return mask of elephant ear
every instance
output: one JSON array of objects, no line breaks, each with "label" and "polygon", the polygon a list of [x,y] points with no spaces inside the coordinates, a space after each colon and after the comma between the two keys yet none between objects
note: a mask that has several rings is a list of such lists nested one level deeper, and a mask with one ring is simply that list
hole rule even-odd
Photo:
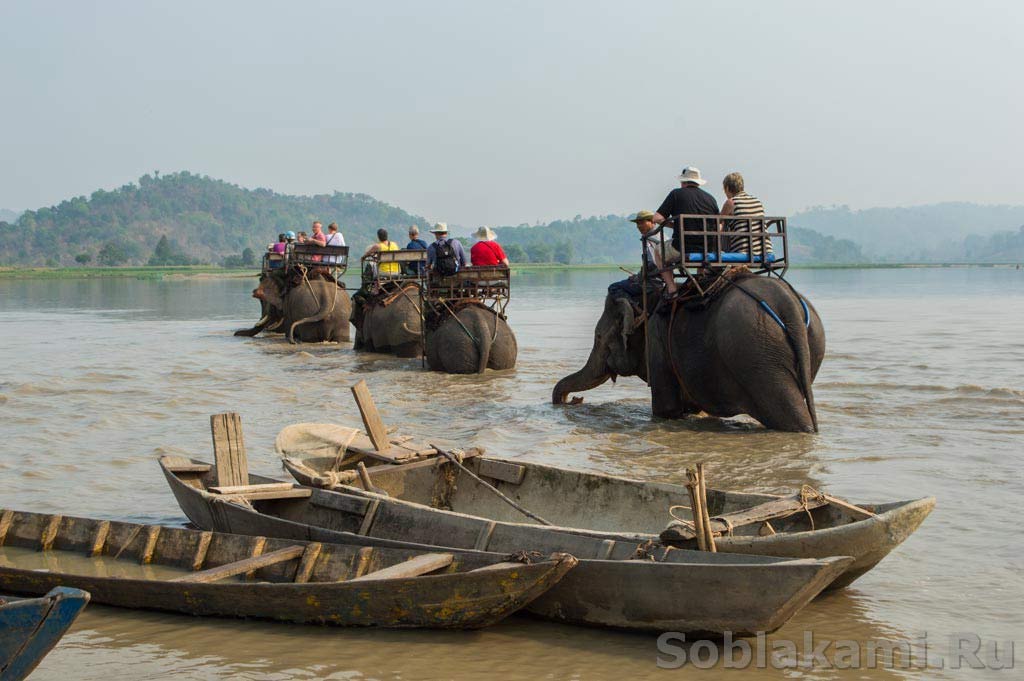
[{"label": "elephant ear", "polygon": [[635,320],[635,314],[632,306],[629,300],[625,298],[621,298],[616,301],[616,304],[619,309],[621,316],[621,332],[624,349],[628,347],[628,338],[633,332],[633,327]]}]

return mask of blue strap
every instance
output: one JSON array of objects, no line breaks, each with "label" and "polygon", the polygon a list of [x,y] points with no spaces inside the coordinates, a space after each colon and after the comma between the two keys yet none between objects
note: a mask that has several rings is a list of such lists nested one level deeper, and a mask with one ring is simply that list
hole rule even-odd
[{"label": "blue strap", "polygon": [[758,300],[760,305],[785,332],[786,328],[785,324],[783,321],[770,306],[767,302],[763,300]]},{"label": "blue strap", "polygon": [[805,327],[809,329],[810,323],[809,310],[806,303],[802,297],[798,297],[800,303],[803,309],[805,320]]}]

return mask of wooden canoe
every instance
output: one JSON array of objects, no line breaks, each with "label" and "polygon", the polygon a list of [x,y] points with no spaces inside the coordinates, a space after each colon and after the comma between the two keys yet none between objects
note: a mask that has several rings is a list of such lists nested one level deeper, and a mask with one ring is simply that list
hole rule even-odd
[{"label": "wooden canoe", "polygon": [[[708,489],[709,512],[725,535],[716,537],[717,551],[722,552],[801,558],[821,558],[838,555],[853,556],[854,562],[828,586],[832,589],[847,586],[878,563],[917,529],[934,507],[935,498],[858,506],[873,515],[865,515],[838,500],[808,509],[796,498]],[[698,548],[692,532],[685,532],[685,523],[670,523],[669,509],[685,520],[690,519],[688,490],[681,485],[642,481],[534,463],[479,456],[464,460],[465,467],[528,510],[554,525],[548,531],[641,542],[652,540],[681,548]],[[373,466],[368,471],[373,486],[387,493],[390,497],[425,507],[442,507],[462,514],[504,523],[529,523],[533,521],[442,458],[401,465]],[[354,471],[332,472],[335,457],[315,456],[300,458],[294,455],[283,459],[284,466],[300,484],[362,495],[367,495]],[[763,521],[750,521],[768,514],[770,531]]]},{"label": "wooden canoe", "polygon": [[87,589],[96,603],[207,616],[242,617],[349,626],[459,628],[478,628],[493,624],[524,606],[555,584],[577,564],[573,557],[562,554],[528,564],[506,563],[504,557],[487,554],[459,554],[340,545],[227,534],[181,528],[6,510],[0,517],[0,591],[38,595],[60,585]]},{"label": "wooden canoe", "polygon": [[0,678],[4,681],[19,681],[29,675],[64,635],[89,601],[91,594],[77,589],[59,587],[51,589],[44,597],[14,599],[0,596]]},{"label": "wooden canoe", "polygon": [[[217,474],[212,465],[179,457],[162,457],[159,464],[179,504],[191,521],[202,528],[244,534],[359,545],[404,546],[426,550],[493,556],[526,550],[547,553],[552,546],[581,558],[578,566],[556,585],[526,607],[529,612],[562,622],[631,629],[683,632],[721,636],[726,631],[740,636],[776,630],[845,570],[852,559],[845,557],[796,560],[762,556],[712,553],[662,547],[646,548],[636,542],[552,532],[541,526],[498,522],[452,512],[432,509],[378,495],[366,496],[300,486],[309,494],[241,500],[210,492]],[[271,485],[279,481],[249,474],[250,485]]]}]

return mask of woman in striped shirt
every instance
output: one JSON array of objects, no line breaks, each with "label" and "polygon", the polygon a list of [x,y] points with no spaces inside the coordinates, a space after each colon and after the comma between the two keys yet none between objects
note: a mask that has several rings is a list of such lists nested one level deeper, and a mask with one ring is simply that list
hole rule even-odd
[{"label": "woman in striped shirt", "polygon": [[[765,213],[763,205],[759,199],[745,192],[743,177],[739,172],[732,172],[723,179],[723,188],[728,200],[723,205],[721,214],[747,218],[758,216],[763,217]],[[773,253],[770,238],[753,238],[746,236],[734,235],[729,238],[729,251],[733,252],[750,253],[755,256]],[[725,221],[725,230],[758,233],[766,233],[765,224],[762,220],[747,219]]]}]

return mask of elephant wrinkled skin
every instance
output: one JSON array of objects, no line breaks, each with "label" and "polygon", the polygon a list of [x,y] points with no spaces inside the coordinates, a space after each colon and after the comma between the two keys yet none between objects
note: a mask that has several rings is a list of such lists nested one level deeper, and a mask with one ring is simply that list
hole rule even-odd
[{"label": "elephant wrinkled skin", "polygon": [[483,373],[485,369],[503,370],[514,368],[517,355],[517,344],[515,336],[506,321],[492,311],[480,305],[469,305],[457,311],[457,319],[450,315],[433,331],[428,332],[426,344],[426,354],[429,367],[433,370],[456,374]]},{"label": "elephant wrinkled skin", "polygon": [[[654,314],[646,327],[650,334],[649,369],[645,360],[645,324],[636,324],[633,309],[623,299],[607,299],[602,316],[597,323],[594,345],[585,367],[558,382],[551,396],[555,404],[565,403],[570,393],[592,389],[615,377],[636,375],[648,381],[652,395],[652,412],[657,417],[675,418],[703,412],[720,418],[748,414],[769,429],[798,432],[818,431],[812,385],[825,353],[825,331],[816,310],[808,303],[809,325],[805,325],[804,311],[796,294],[779,279],[750,275],[734,280],[757,300],[731,285],[705,310]],[[757,301],[763,299],[785,324],[785,331]]]},{"label": "elephant wrinkled skin", "polygon": [[[253,292],[253,296],[266,304],[271,311],[270,315],[265,314],[264,319],[277,313],[281,321],[277,328],[285,333],[290,343],[302,342],[346,341],[350,339],[349,320],[351,312],[351,303],[345,287],[325,279],[306,280],[284,293],[284,284],[275,277],[263,275],[259,285]],[[255,333],[239,333],[235,335],[255,335]]]},{"label": "elephant wrinkled skin", "polygon": [[373,300],[359,304],[351,321],[356,328],[355,349],[373,352],[388,353],[404,358],[421,357],[423,349],[422,328],[419,304],[419,294],[413,286],[403,292],[392,296],[386,304]]}]

